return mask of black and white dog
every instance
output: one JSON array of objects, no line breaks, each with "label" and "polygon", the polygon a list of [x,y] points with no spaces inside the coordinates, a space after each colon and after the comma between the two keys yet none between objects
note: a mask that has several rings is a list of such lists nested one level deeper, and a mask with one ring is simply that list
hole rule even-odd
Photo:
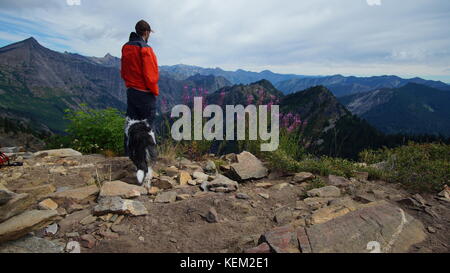
[{"label": "black and white dog", "polygon": [[153,175],[152,165],[154,164],[157,158],[156,140],[154,131],[146,120],[134,120],[127,117],[125,127],[125,142],[127,154],[137,168],[136,176],[139,185],[143,184],[147,187],[150,188]]}]

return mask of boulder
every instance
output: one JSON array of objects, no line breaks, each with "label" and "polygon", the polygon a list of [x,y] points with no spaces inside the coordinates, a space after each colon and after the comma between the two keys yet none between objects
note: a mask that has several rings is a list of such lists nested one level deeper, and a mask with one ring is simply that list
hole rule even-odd
[{"label": "boulder", "polygon": [[340,189],[335,186],[325,186],[325,187],[313,189],[307,192],[307,195],[311,197],[325,197],[323,198],[330,197],[338,197],[342,194],[341,193]]},{"label": "boulder", "polygon": [[207,173],[215,173],[216,171],[216,165],[212,160],[208,160],[206,163],[205,168],[204,168]]},{"label": "boulder", "polygon": [[79,156],[83,155],[79,152],[69,148],[64,148],[66,149],[58,149],[39,151],[35,153],[34,152],[34,156],[39,156],[43,154],[46,154],[47,156],[62,157]]},{"label": "boulder", "polygon": [[268,170],[262,163],[259,159],[252,154],[246,151],[245,151],[238,155],[237,156],[237,163],[231,164],[230,177],[235,178],[240,181],[244,181],[250,179],[259,179],[268,176]]},{"label": "boulder", "polygon": [[194,171],[192,176],[196,179],[198,179],[200,181],[208,181],[208,179],[209,175],[205,174],[206,173],[196,171],[195,173]]},{"label": "boulder", "polygon": [[371,241],[380,244],[380,249],[382,253],[397,252],[407,252],[412,245],[422,242],[426,237],[423,224],[398,207],[384,200],[365,205],[361,208],[323,223],[314,225],[306,229],[311,250],[316,253],[369,253],[368,246]]},{"label": "boulder", "polygon": [[147,194],[148,192],[144,187],[133,185],[120,181],[112,181],[110,182],[105,182],[102,186],[100,190],[99,197],[118,196],[123,198],[127,198],[138,197],[138,196]]},{"label": "boulder", "polygon": [[93,211],[94,215],[104,215],[109,213],[120,214],[135,216],[147,215],[148,212],[144,205],[139,201],[125,199],[115,196],[113,197],[105,197],[99,198],[98,205],[94,207]]},{"label": "boulder", "polygon": [[341,176],[329,175],[328,178],[329,184],[333,186],[340,187],[345,187],[350,185],[351,184],[350,180],[346,179],[346,178]]},{"label": "boulder", "polygon": [[56,210],[58,208],[58,204],[51,199],[49,198],[42,201],[38,204],[38,207],[43,210]]},{"label": "boulder", "polygon": [[306,172],[299,172],[301,173],[296,173],[292,179],[292,182],[296,183],[300,183],[304,182],[309,181],[315,178],[315,177],[312,173]]},{"label": "boulder", "polygon": [[30,232],[47,226],[53,222],[58,216],[57,212],[54,210],[32,210],[23,213],[19,215],[15,216],[0,224],[0,243],[11,240],[17,239],[25,235]]},{"label": "boulder", "polygon": [[218,174],[214,180],[207,182],[206,181],[202,183],[202,186],[201,186],[204,191],[224,192],[226,193],[230,192],[235,191],[238,189],[238,183],[222,175]]},{"label": "boulder", "polygon": [[95,185],[92,185],[88,186],[72,189],[59,192],[56,192],[48,196],[51,198],[56,202],[59,204],[59,202],[63,202],[69,200],[70,200],[81,203],[85,202],[89,199],[95,196],[99,193],[99,188]]},{"label": "boulder", "polygon": [[152,182],[152,186],[154,186],[160,189],[171,189],[176,185],[175,180],[168,176],[162,176]]},{"label": "boulder", "polygon": [[187,185],[188,181],[190,181],[192,178],[190,174],[188,173],[190,172],[184,171],[180,171],[178,174],[178,181],[179,185]]}]

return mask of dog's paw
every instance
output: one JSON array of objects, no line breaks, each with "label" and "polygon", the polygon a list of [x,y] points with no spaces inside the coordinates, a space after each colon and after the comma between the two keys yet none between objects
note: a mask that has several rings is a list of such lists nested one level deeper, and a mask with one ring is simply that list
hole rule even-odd
[{"label": "dog's paw", "polygon": [[136,174],[137,180],[139,185],[142,185],[144,181],[144,177],[145,175],[144,171],[140,170],[138,170]]}]

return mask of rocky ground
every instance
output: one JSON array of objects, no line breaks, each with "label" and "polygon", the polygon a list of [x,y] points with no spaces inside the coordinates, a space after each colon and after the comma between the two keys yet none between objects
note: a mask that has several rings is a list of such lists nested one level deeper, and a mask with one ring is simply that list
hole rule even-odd
[{"label": "rocky ground", "polygon": [[289,174],[268,169],[263,162],[247,152],[222,156],[220,165],[216,166],[218,158],[211,156],[203,161],[197,162],[182,158],[173,161],[161,159],[155,167],[156,173],[150,190],[133,184],[136,179],[134,167],[129,158],[121,157],[108,158],[101,155],[82,155],[70,148],[29,153],[11,150],[9,154],[24,165],[17,167],[4,167],[0,169],[0,252],[220,252],[224,253],[247,252],[265,253],[276,252],[448,252],[450,244],[450,189],[446,188],[439,195],[413,194],[402,189],[399,185],[367,180],[368,173],[355,173],[355,178],[349,179],[334,176],[318,177],[308,173]]}]

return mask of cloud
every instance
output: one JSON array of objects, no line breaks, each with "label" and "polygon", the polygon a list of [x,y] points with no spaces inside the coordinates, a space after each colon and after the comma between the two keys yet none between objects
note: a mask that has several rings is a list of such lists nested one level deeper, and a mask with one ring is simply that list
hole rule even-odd
[{"label": "cloud", "polygon": [[366,0],[368,5],[371,6],[380,6],[382,4],[381,1],[382,0]]},{"label": "cloud", "polygon": [[270,69],[277,72],[305,74],[355,74],[359,75],[382,74],[415,75],[420,76],[449,74],[446,70],[450,61],[450,30],[444,26],[450,25],[450,2],[446,0],[411,0],[406,3],[400,0],[379,1],[371,0],[307,0],[302,1],[292,0],[279,1],[269,0],[188,0],[161,0],[141,1],[135,0],[81,1],[81,5],[68,5],[66,0],[2,0],[0,15],[0,40],[14,42],[19,37],[34,36],[43,44],[55,49],[72,51],[91,56],[103,56],[108,52],[119,57],[121,47],[126,41],[136,22],[141,19],[147,19],[155,30],[150,39],[150,44],[157,53],[159,64],[175,64],[180,63],[229,69],[263,70]]}]

